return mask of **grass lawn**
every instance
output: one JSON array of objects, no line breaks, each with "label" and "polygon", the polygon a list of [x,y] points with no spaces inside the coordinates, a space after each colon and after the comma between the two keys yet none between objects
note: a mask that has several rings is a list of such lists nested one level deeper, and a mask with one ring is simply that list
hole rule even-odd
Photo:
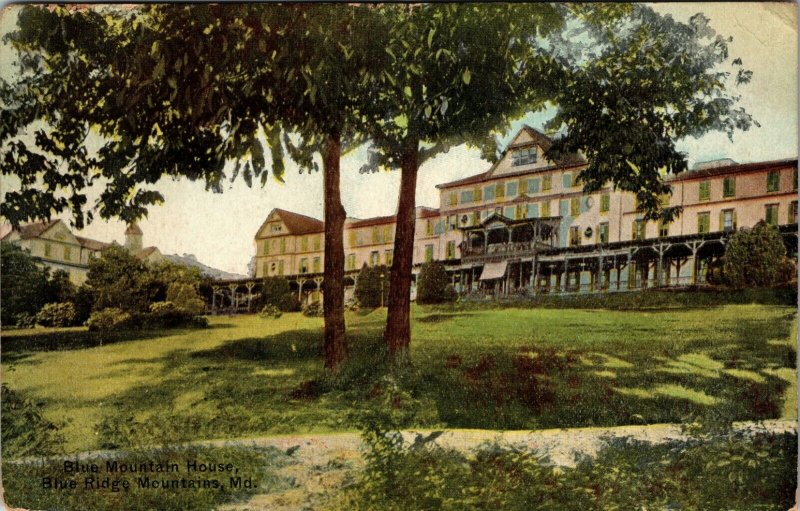
[{"label": "grass lawn", "polygon": [[[413,308],[412,368],[395,382],[408,393],[413,413],[408,426],[466,428],[523,429],[674,422],[697,416],[727,420],[796,417],[795,310],[792,306],[748,304],[647,311],[616,311],[597,309],[540,309],[458,310]],[[378,402],[391,382],[380,337],[386,314],[381,310],[369,313],[348,313],[348,335],[354,362],[338,379],[325,378],[320,353],[323,320],[290,313],[276,320],[255,316],[210,318],[210,329],[139,332],[117,342],[99,346],[83,329],[3,332],[3,382],[40,406],[44,417],[60,425],[65,451],[198,439],[355,429],[353,411]]]}]

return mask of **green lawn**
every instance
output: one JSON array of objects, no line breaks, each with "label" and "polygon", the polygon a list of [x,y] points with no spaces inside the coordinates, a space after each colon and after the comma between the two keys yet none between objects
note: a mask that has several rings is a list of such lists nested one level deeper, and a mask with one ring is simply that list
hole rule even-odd
[{"label": "green lawn", "polygon": [[354,362],[338,379],[325,378],[320,355],[322,320],[289,313],[277,320],[254,317],[211,317],[209,329],[137,333],[111,344],[96,346],[97,340],[83,330],[3,332],[3,382],[41,407],[44,417],[60,425],[66,451],[194,439],[354,429],[354,411],[380,401],[388,386],[396,384],[408,393],[409,426],[467,428],[513,429],[676,422],[692,417],[738,420],[796,416],[795,309],[790,306],[752,304],[646,311],[555,309],[456,310],[415,308],[413,312],[412,369],[395,379],[389,378],[380,337],[386,312],[348,313],[348,333]]}]

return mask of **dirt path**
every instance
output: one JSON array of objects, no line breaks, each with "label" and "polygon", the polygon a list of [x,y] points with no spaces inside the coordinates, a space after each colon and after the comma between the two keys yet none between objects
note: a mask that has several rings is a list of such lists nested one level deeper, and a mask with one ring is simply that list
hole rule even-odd
[{"label": "dirt path", "polygon": [[[293,481],[292,488],[282,492],[254,496],[246,503],[220,508],[229,511],[237,510],[304,511],[315,509],[346,482],[353,479],[363,464],[360,453],[361,441],[358,433],[333,433],[335,434],[294,435],[230,441],[208,442],[215,445],[248,445],[271,446],[283,450],[295,448],[292,456],[297,462],[281,469],[278,474]],[[436,441],[439,446],[468,450],[488,441],[497,441],[538,451],[549,456],[553,463],[565,466],[573,465],[576,454],[595,455],[608,437],[628,437],[653,443],[685,438],[678,424],[657,424],[645,426],[628,426],[601,428],[584,428],[529,431],[455,430],[443,433]],[[772,432],[797,431],[797,422],[775,420],[759,423]],[[404,431],[405,440],[412,440],[417,432],[425,434],[431,431]],[[733,428],[743,430],[753,427],[754,423],[735,423]]]}]

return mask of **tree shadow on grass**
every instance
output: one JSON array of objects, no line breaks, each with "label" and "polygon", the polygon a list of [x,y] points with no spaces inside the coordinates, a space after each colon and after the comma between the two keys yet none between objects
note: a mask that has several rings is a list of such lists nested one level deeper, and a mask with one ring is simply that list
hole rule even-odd
[{"label": "tree shadow on grass", "polygon": [[121,342],[145,340],[173,335],[184,330],[153,330],[102,332],[91,332],[87,330],[69,331],[56,330],[52,331],[45,330],[40,333],[18,336],[12,336],[4,335],[1,348],[3,357],[8,359],[26,352],[71,350],[96,347]]}]

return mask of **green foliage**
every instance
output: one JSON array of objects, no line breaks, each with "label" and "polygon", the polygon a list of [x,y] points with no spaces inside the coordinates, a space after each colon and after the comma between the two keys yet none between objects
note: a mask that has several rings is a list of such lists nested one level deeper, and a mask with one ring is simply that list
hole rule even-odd
[{"label": "green foliage", "polygon": [[48,297],[48,271],[39,267],[29,253],[13,243],[5,242],[0,242],[0,271],[3,281],[0,291],[0,320],[3,325],[12,325],[17,323],[20,316],[29,317],[35,315],[46,302]]},{"label": "green foliage", "polygon": [[50,277],[48,284],[47,294],[49,303],[58,302],[74,302],[76,297],[77,289],[75,285],[70,281],[68,272],[62,270],[55,270]]},{"label": "green foliage", "polygon": [[47,327],[66,327],[76,324],[77,314],[75,306],[70,302],[63,302],[61,303],[51,303],[45,304],[36,316],[36,322],[40,325]]},{"label": "green foliage", "polygon": [[262,295],[261,299],[264,306],[272,305],[284,312],[292,312],[300,310],[300,304],[295,294],[291,290],[288,281],[281,277],[274,276],[264,278],[262,285]]},{"label": "green foliage", "polygon": [[34,454],[39,456],[60,453],[63,439],[59,433],[59,427],[42,416],[41,406],[11,388],[4,382],[0,389],[1,394],[0,404],[2,408],[0,415],[4,459],[11,459]]},{"label": "green foliage", "polygon": [[417,302],[421,304],[435,304],[440,303],[453,302],[457,299],[457,295],[451,284],[443,264],[437,261],[432,261],[423,265],[417,278]]},{"label": "green foliage", "polygon": [[131,314],[119,308],[109,307],[92,313],[87,321],[87,325],[90,332],[96,331],[107,332],[114,330],[118,330],[127,328],[131,326]]},{"label": "green foliage", "polygon": [[354,295],[360,307],[369,309],[379,307],[384,304],[388,303],[390,271],[385,265],[369,266],[365,264],[359,272],[354,291]]},{"label": "green foliage", "polygon": [[277,306],[269,304],[264,306],[261,310],[259,314],[262,317],[270,319],[277,319],[281,317],[283,313]]},{"label": "green foliage", "polygon": [[302,314],[307,317],[322,317],[324,313],[323,306],[322,302],[316,301],[311,303],[304,306],[302,310]]},{"label": "green foliage", "polygon": [[200,296],[195,286],[186,282],[172,282],[168,285],[166,296],[167,302],[171,302],[177,307],[186,311],[194,315],[199,315],[203,313],[205,309],[205,304],[203,300]]},{"label": "green foliage", "polygon": [[82,325],[89,319],[93,306],[93,294],[90,288],[85,285],[82,285],[77,288],[73,297],[73,302],[76,312],[75,324]]},{"label": "green foliage", "polygon": [[784,262],[786,251],[782,238],[777,229],[761,221],[751,229],[741,229],[734,234],[729,241],[726,250],[722,277],[725,283],[735,288],[752,287],[764,287],[777,284],[786,273]]},{"label": "green foliage", "polygon": [[339,505],[350,509],[424,510],[433,509],[471,510],[500,509],[509,511],[539,509],[578,510],[644,508],[648,509],[725,510],[785,509],[792,505],[797,478],[794,463],[797,446],[797,433],[775,434],[758,430],[671,441],[665,444],[651,444],[623,438],[610,439],[595,457],[584,457],[573,467],[556,467],[532,451],[495,443],[485,444],[470,454],[432,444],[435,434],[425,437],[418,435],[414,442],[404,442],[399,433],[391,431],[368,432],[367,466],[358,482],[345,493]]},{"label": "green foliage", "polygon": [[148,310],[150,302],[155,294],[146,277],[147,270],[144,263],[139,260],[122,247],[112,246],[103,251],[100,257],[90,260],[86,284],[93,294],[93,310],[98,311],[109,308],[114,308],[129,312],[144,312]]}]

